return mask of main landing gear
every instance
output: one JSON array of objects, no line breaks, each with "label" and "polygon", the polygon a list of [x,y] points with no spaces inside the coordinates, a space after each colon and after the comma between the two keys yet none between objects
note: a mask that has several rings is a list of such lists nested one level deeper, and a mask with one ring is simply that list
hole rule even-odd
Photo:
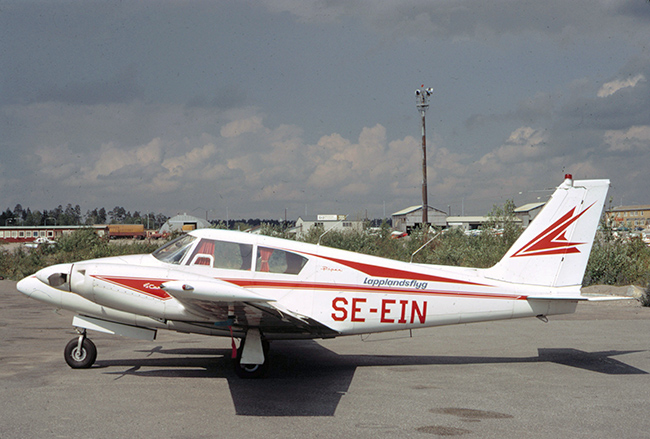
[{"label": "main landing gear", "polygon": [[96,347],[92,341],[86,337],[86,329],[78,330],[80,336],[71,340],[66,346],[64,350],[64,357],[67,364],[72,368],[78,369],[79,368],[90,368],[94,363],[96,359],[97,353]]},{"label": "main landing gear", "polygon": [[[238,377],[246,379],[259,378],[265,375],[269,367],[268,354],[270,347],[269,342],[263,338],[258,328],[249,328],[246,333],[246,337],[242,339],[236,357],[233,361],[234,370]],[[97,354],[97,350],[95,345],[91,340],[86,337],[86,330],[78,327],[79,336],[69,341],[64,350],[64,357],[67,364],[72,368],[76,369],[89,368],[94,364]]]},{"label": "main landing gear", "polygon": [[255,328],[251,328],[246,333],[246,337],[242,339],[236,357],[233,361],[234,371],[239,378],[247,379],[251,379],[263,377],[267,371],[269,366],[268,355],[270,346],[267,340],[262,339],[259,329]]}]

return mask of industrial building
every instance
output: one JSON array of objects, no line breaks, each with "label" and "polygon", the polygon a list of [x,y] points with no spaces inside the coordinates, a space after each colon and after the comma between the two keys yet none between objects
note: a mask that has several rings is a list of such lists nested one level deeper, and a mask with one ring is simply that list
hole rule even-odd
[{"label": "industrial building", "polygon": [[[430,207],[428,217],[431,225],[442,228],[453,227],[458,227],[464,230],[475,230],[479,229],[491,219],[487,216],[449,216],[443,211]],[[398,231],[403,232],[408,232],[421,224],[422,214],[422,206],[413,206],[392,214],[393,228]],[[525,228],[539,212],[545,204],[544,202],[539,202],[535,203],[530,203],[514,209],[515,221]]]},{"label": "industrial building", "polygon": [[650,225],[650,205],[637,205],[635,206],[621,206],[609,209],[606,213],[607,220],[613,228],[643,229]]},{"label": "industrial building", "polygon": [[[391,214],[393,229],[395,230],[408,233],[415,228],[421,226],[422,222],[422,205],[416,205]],[[429,206],[428,207],[428,220],[430,225],[437,227],[447,227],[447,213]]]},{"label": "industrial building", "polygon": [[162,235],[166,235],[175,232],[185,232],[197,229],[213,227],[207,220],[206,220],[193,216],[185,214],[179,214],[167,220],[164,225],[160,228],[159,233]]},{"label": "industrial building", "polygon": [[534,203],[530,203],[514,209],[514,213],[517,218],[521,220],[522,227],[526,228],[535,217],[541,210],[546,203],[544,202],[538,202]]}]

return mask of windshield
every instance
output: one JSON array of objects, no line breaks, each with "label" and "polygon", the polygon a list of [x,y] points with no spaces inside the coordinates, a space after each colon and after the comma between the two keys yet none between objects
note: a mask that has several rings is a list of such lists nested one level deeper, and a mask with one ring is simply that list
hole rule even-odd
[{"label": "windshield", "polygon": [[160,261],[175,264],[179,264],[188,250],[197,238],[190,235],[184,235],[170,242],[153,252],[152,255]]}]

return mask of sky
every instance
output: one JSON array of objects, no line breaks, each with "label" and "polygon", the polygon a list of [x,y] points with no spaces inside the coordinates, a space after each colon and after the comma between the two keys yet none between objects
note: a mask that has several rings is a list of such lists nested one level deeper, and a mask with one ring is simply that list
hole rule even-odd
[{"label": "sky", "polygon": [[341,213],[352,219],[381,217],[422,202],[421,120],[413,92],[423,85],[434,89],[426,115],[428,204],[454,215],[482,215],[511,198],[517,205],[544,200],[569,172],[577,179],[610,178],[610,205],[650,204],[650,2],[643,0],[283,0],[190,1],[0,0],[0,209],[12,208],[18,203],[35,211],[79,204],[83,212],[100,207],[167,214],[187,213],[211,219],[261,218],[278,219]]}]

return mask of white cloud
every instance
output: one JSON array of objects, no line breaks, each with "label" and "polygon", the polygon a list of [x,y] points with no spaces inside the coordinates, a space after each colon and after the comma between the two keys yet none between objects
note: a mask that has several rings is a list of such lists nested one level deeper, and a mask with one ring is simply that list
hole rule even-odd
[{"label": "white cloud", "polygon": [[624,88],[630,87],[634,87],[641,81],[647,80],[643,74],[639,74],[633,77],[625,79],[620,79],[608,82],[602,85],[597,94],[597,96],[602,98],[612,95],[618,91]]},{"label": "white cloud", "polygon": [[249,118],[241,120],[236,120],[231,122],[224,126],[221,130],[221,135],[226,138],[236,137],[246,133],[253,133],[263,128],[261,116],[254,116]]},{"label": "white cloud", "polygon": [[547,150],[548,133],[542,130],[538,130],[528,127],[521,127],[512,132],[504,144],[495,150],[490,152],[482,157],[479,161],[480,164],[495,173],[500,172],[506,167],[525,162],[535,161],[544,155]]},{"label": "white cloud", "polygon": [[[266,211],[281,203],[283,208],[300,206],[314,205],[313,210],[352,213],[360,207],[379,206],[386,200],[394,210],[419,202],[421,179],[421,141],[411,136],[389,141],[386,128],[380,124],[363,128],[356,140],[337,133],[328,134],[311,143],[304,141],[302,128],[292,125],[265,127],[261,115],[250,110],[221,115],[229,121],[215,136],[201,131],[190,134],[190,130],[171,130],[138,145],[113,142],[90,145],[84,154],[77,153],[66,145],[40,147],[37,152],[40,164],[48,163],[47,172],[39,173],[34,184],[51,187],[82,188],[104,205],[142,205],[142,201],[180,205],[191,210],[190,203],[211,207],[216,204],[229,206],[233,215],[237,207],[248,211],[241,216],[266,216]],[[453,152],[438,145],[441,140],[434,135],[428,139],[428,171],[429,191],[433,204],[456,197],[463,187],[471,187],[475,174],[501,176],[515,164],[536,161],[543,152],[547,136],[544,131],[523,127],[512,132],[504,144],[482,158],[480,163],[471,163],[471,157]],[[180,110],[167,107],[148,108],[146,104],[132,114],[135,119],[145,118],[138,111],[150,112],[146,117],[150,119],[177,117],[176,127],[182,126],[198,119],[215,120],[197,110],[186,115]],[[486,185],[475,192],[487,198],[500,188]],[[162,209],[158,203],[149,209]]]},{"label": "white cloud", "polygon": [[626,130],[609,130],[605,133],[604,138],[605,141],[609,146],[608,150],[612,152],[618,152],[639,151],[643,150],[647,152],[650,151],[650,126],[646,125],[641,126],[633,126]]},{"label": "white cloud", "polygon": [[216,145],[209,143],[204,145],[192,148],[184,154],[171,157],[162,162],[162,166],[166,169],[170,171],[171,176],[178,178],[197,178],[197,171],[205,166],[212,161],[216,153]]}]

